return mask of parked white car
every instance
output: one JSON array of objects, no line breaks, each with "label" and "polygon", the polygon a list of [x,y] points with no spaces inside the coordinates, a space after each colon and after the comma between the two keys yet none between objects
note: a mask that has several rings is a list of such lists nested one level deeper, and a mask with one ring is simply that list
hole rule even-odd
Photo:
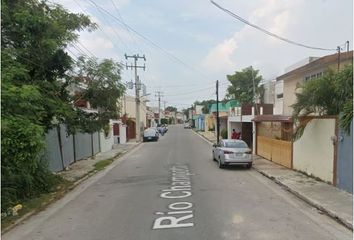
[{"label": "parked white car", "polygon": [[215,159],[218,163],[219,168],[223,168],[228,165],[244,165],[248,168],[252,167],[253,158],[251,152],[251,150],[245,142],[241,140],[229,139],[220,140],[219,144],[214,144],[212,151],[212,157],[215,162]]}]

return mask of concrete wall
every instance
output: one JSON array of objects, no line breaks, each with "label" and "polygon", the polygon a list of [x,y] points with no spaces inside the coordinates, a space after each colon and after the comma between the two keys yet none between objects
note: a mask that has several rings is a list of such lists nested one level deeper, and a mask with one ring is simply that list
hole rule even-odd
[{"label": "concrete wall", "polygon": [[274,103],[274,107],[273,111],[274,115],[282,115],[283,113],[283,97],[280,97],[281,94],[285,95],[284,94],[284,82],[282,81],[277,81],[275,85]]},{"label": "concrete wall", "polygon": [[[135,119],[136,117],[136,106],[135,97],[126,95],[126,96],[121,99],[122,103],[121,110],[122,113],[125,113],[125,110],[129,118],[131,118]],[[144,128],[145,126],[146,128],[146,112],[147,114],[146,102],[144,102],[145,98],[142,98],[140,104],[140,121]]]},{"label": "concrete wall", "polygon": [[[110,124],[110,130],[108,135],[106,136],[104,132],[102,130],[100,133],[100,144],[101,152],[104,152],[112,150],[112,147],[114,143],[113,128],[112,124],[111,126]],[[120,133],[121,135],[121,132]]]},{"label": "concrete wall", "polygon": [[242,132],[242,130],[241,123],[239,122],[227,122],[229,123],[228,130],[228,138],[231,139],[232,131],[234,128],[236,132]]},{"label": "concrete wall", "polygon": [[336,135],[335,134],[336,123],[335,119],[312,119],[307,125],[303,134],[301,138],[293,143],[293,168],[304,172],[308,174],[321,179],[326,182],[333,183],[333,175],[334,153],[334,146],[331,137]]},{"label": "concrete wall", "polygon": [[55,172],[59,171],[63,169],[63,165],[60,153],[59,141],[58,138],[57,129],[55,128],[50,130],[49,131],[45,137],[45,141],[46,149],[44,154],[44,158],[48,161],[48,166],[51,171]]},{"label": "concrete wall", "polygon": [[353,193],[353,122],[352,122],[350,131],[350,135],[345,134],[342,130],[340,130],[338,140],[338,150],[336,179],[337,187],[351,193]]},{"label": "concrete wall", "polygon": [[87,133],[78,133],[74,135],[68,135],[65,125],[60,125],[60,134],[61,144],[60,146],[58,130],[57,128],[52,129],[47,133],[45,137],[46,147],[45,152],[43,157],[48,161],[48,166],[51,171],[56,172],[64,170],[64,168],[68,166],[74,162],[92,156],[92,151],[94,155],[100,151],[100,141],[98,133],[93,133],[92,135]]},{"label": "concrete wall", "polygon": [[87,133],[78,133],[76,134],[75,135],[75,139],[76,159],[78,160],[90,157],[90,156],[92,156],[91,134]]},{"label": "concrete wall", "polygon": [[73,136],[74,135],[68,135],[67,130],[65,125],[61,125],[60,130],[62,145],[62,150],[64,165],[67,166],[71,164],[75,161],[74,156]]},{"label": "concrete wall", "polygon": [[[286,79],[284,79],[283,92],[284,97],[283,100],[283,114],[286,115],[292,115],[293,110],[290,106],[295,103],[296,99],[295,90],[298,83],[303,83],[305,78],[314,74],[323,73],[329,68],[335,70],[337,69],[337,62],[335,62],[335,63],[324,66],[319,66],[319,67],[315,69],[309,70],[300,74],[296,74],[292,76],[290,76]],[[353,58],[345,60],[342,60],[340,64],[340,69],[342,69],[347,65],[352,64],[352,62]]]}]

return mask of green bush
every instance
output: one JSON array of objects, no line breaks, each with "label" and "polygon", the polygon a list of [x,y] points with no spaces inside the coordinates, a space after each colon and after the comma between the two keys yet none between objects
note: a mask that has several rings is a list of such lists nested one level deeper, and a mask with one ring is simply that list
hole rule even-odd
[{"label": "green bush", "polygon": [[1,210],[2,212],[8,208],[13,206],[21,200],[36,196],[43,192],[49,192],[56,180],[55,176],[48,170],[46,163],[40,158],[44,147],[44,131],[42,127],[33,123],[29,120],[16,117],[6,117],[2,119],[2,127],[1,132],[2,136],[1,167]]},{"label": "green bush", "polygon": [[228,134],[227,129],[222,129],[220,134],[223,139],[227,139]]}]

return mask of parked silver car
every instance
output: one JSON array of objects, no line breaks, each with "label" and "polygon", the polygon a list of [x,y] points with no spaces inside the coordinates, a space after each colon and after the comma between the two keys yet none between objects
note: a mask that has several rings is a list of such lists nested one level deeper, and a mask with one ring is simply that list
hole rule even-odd
[{"label": "parked silver car", "polygon": [[157,128],[149,128],[145,130],[144,131],[143,140],[144,142],[149,141],[158,141],[159,137],[159,134],[157,130],[155,129]]},{"label": "parked silver car", "polygon": [[219,144],[213,144],[212,155],[213,160],[218,162],[219,168],[223,168],[227,165],[245,165],[247,168],[251,168],[253,159],[252,157],[251,150],[244,141],[240,140],[230,139],[224,139],[220,140]]}]

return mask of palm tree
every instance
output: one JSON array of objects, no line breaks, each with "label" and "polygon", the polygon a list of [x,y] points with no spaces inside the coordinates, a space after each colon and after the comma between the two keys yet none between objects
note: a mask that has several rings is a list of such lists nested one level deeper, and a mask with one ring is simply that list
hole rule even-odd
[{"label": "palm tree", "polygon": [[294,109],[293,116],[296,129],[295,130],[294,139],[297,139],[301,137],[306,126],[310,119],[304,120],[306,116],[310,116],[337,115],[341,115],[340,120],[340,126],[348,135],[350,130],[350,126],[353,116],[353,65],[348,65],[341,71],[337,73],[329,69],[321,78],[313,79],[297,86],[296,95],[297,99],[295,104],[291,105]]}]

